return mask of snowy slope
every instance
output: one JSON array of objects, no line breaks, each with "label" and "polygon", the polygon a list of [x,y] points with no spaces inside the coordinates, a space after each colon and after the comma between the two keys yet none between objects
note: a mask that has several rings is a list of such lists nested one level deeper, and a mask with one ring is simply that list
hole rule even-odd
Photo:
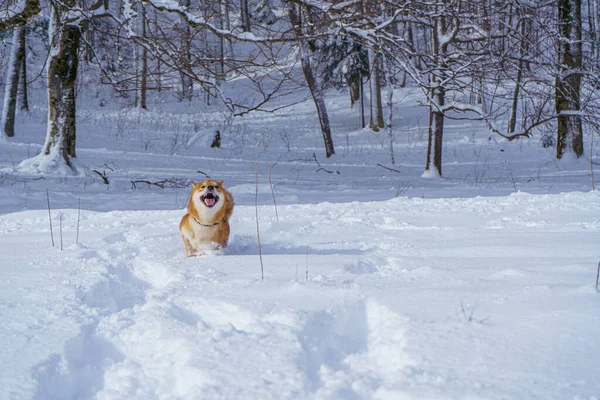
[{"label": "snowy slope", "polygon": [[79,246],[74,245],[76,210],[63,210],[65,250],[51,249],[45,211],[14,213],[0,217],[3,250],[1,258],[5,278],[0,289],[1,318],[0,337],[4,347],[0,362],[1,398],[113,399],[366,398],[592,398],[600,393],[599,298],[594,289],[600,226],[600,196],[597,192],[539,196],[524,194],[490,198],[424,200],[400,198],[382,202],[328,203],[280,206],[278,223],[272,206],[259,207],[265,279],[261,280],[255,233],[254,206],[238,206],[232,222],[234,236],[225,252],[186,260],[176,227],[182,211],[147,211],[83,212]]}]

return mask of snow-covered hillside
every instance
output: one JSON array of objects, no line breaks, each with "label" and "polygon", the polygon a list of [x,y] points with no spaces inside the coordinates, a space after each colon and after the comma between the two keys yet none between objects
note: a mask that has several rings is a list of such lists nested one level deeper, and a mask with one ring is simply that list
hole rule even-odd
[{"label": "snow-covered hillside", "polygon": [[[511,143],[497,139],[476,123],[447,124],[444,179],[422,179],[426,141],[426,115],[407,90],[395,111],[396,165],[388,164],[386,136],[358,130],[356,110],[349,111],[345,95],[329,97],[338,154],[325,161],[312,105],[304,102],[280,115],[253,114],[227,125],[213,112],[192,107],[177,110],[158,104],[148,113],[89,105],[80,111],[78,159],[81,176],[40,177],[14,172],[13,166],[37,153],[45,131],[41,109],[21,119],[16,138],[0,147],[0,292],[0,399],[370,399],[591,399],[600,397],[600,298],[594,287],[600,252],[600,193],[591,190],[590,160],[554,162],[552,149],[541,148],[538,137]],[[224,181],[236,200],[228,249],[198,258],[186,258],[177,227],[189,195],[189,187],[161,188],[139,182],[169,180],[180,184],[204,179],[205,174]],[[223,132],[223,150],[207,149],[206,139],[217,128]],[[261,279],[254,200],[257,188],[260,237],[265,279]],[[55,247],[51,246],[46,205],[46,188],[51,202]],[[78,245],[76,241],[79,198],[82,206]],[[61,219],[63,250],[59,249]]]}]

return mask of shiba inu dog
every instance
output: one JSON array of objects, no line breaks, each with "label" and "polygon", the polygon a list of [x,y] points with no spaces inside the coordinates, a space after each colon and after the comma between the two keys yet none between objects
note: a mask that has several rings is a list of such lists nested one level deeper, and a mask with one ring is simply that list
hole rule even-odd
[{"label": "shiba inu dog", "polygon": [[188,205],[188,213],[183,216],[179,226],[188,256],[195,256],[204,254],[205,250],[214,250],[226,247],[230,233],[229,219],[233,210],[234,202],[230,193],[223,188],[223,181],[218,182],[214,180],[205,180],[198,183],[192,183],[193,190]]}]

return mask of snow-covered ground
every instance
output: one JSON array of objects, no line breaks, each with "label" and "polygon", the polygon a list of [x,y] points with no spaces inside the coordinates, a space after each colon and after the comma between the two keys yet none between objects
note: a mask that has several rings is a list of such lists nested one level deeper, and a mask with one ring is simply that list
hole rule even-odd
[{"label": "snow-covered ground", "polygon": [[[118,107],[102,108],[91,102],[81,109],[78,142],[79,176],[39,177],[16,172],[13,166],[38,153],[45,131],[43,108],[21,117],[16,138],[0,146],[0,339],[0,399],[600,399],[600,298],[594,287],[600,252],[600,192],[591,190],[589,151],[584,160],[555,162],[552,148],[542,148],[539,137],[510,143],[493,136],[477,123],[448,122],[445,138],[444,179],[422,179],[426,142],[426,112],[415,105],[416,93],[399,93],[394,117],[396,165],[388,164],[386,135],[357,130],[357,110],[349,110],[345,94],[329,96],[337,155],[326,161],[312,105],[306,101],[280,115],[256,114],[230,124],[208,109],[156,104],[148,114]],[[139,181],[185,183],[206,176],[222,180],[237,200],[228,249],[199,258],[186,258],[177,226],[186,206],[189,187],[160,188]],[[216,128],[223,133],[223,150],[206,148]],[[55,245],[51,245],[45,189],[49,189]],[[260,232],[264,279],[258,253],[256,211]],[[76,241],[79,199],[82,207],[77,245]]]}]

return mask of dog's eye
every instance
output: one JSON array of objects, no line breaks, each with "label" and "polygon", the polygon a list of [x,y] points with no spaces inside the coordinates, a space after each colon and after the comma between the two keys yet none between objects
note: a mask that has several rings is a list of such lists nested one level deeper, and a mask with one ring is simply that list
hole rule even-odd
[{"label": "dog's eye", "polygon": [[206,186],[201,186],[202,189],[206,188]]},{"label": "dog's eye", "polygon": [[214,186],[215,189],[219,189],[219,186]]}]

